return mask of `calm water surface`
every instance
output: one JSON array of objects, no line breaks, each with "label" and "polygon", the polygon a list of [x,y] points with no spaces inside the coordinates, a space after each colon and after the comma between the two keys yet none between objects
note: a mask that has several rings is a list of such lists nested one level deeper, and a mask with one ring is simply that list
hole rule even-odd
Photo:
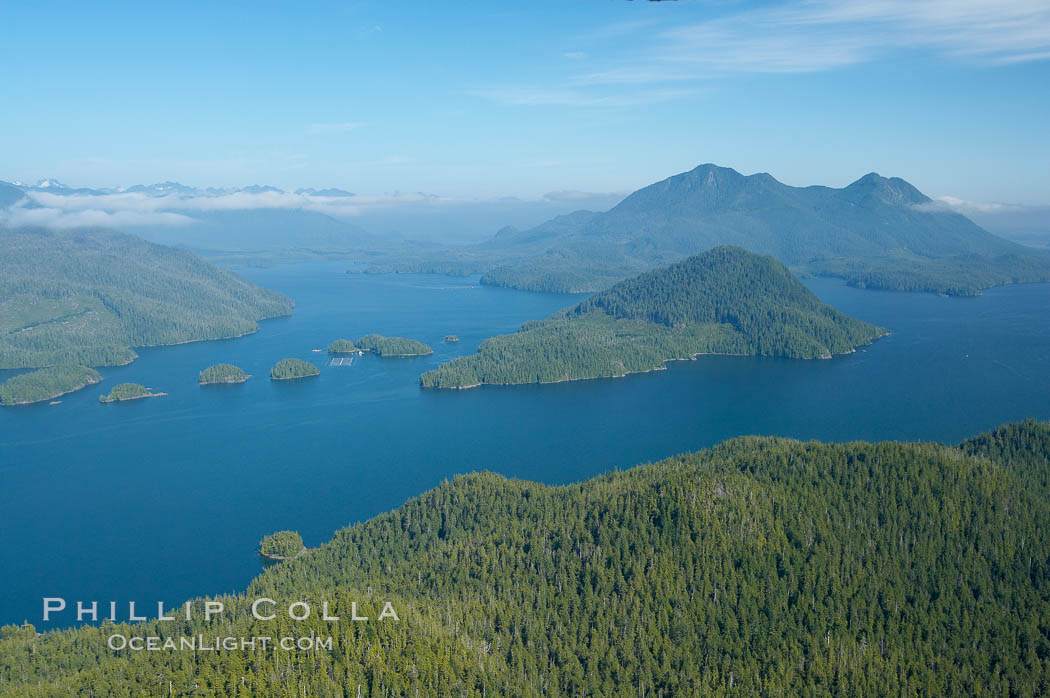
[{"label": "calm water surface", "polygon": [[[823,362],[715,356],[671,364],[669,370],[612,380],[446,392],[420,391],[418,374],[452,357],[473,352],[482,339],[571,304],[578,296],[526,293],[478,286],[477,280],[424,275],[380,276],[346,275],[342,264],[309,264],[248,271],[243,275],[296,299],[294,316],[264,322],[260,332],[239,339],[148,349],[131,366],[103,369],[104,383],[65,397],[60,405],[0,410],[0,623],[29,621],[41,628],[41,597],[175,603],[193,596],[239,590],[261,569],[255,546],[263,535],[279,529],[298,529],[311,547],[328,539],[335,529],[390,509],[457,473],[484,469],[550,483],[562,483],[700,448],[743,434],[774,434],[804,439],[933,440],[951,443],[1003,422],[1031,416],[1050,420],[1050,284],[1004,287],[970,299],[856,290],[830,279],[807,282],[821,298],[849,314],[888,327],[894,334],[854,354]],[[369,332],[418,338],[436,348],[432,357],[396,360],[365,356],[349,367],[327,367],[327,355],[311,352],[338,337],[354,338]],[[199,388],[196,373],[215,362],[234,362],[256,377],[242,385]],[[102,406],[96,397],[121,381],[135,381],[168,393],[168,397]],[[276,383],[266,377],[274,361],[293,355],[319,364],[320,378]],[[440,341],[449,332],[461,336],[455,345]]]}]

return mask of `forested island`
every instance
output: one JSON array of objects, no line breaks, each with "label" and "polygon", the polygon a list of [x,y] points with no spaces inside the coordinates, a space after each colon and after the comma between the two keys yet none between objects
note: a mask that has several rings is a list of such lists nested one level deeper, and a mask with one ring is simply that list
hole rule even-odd
[{"label": "forested island", "polygon": [[330,343],[327,348],[327,352],[334,355],[360,353],[362,350],[352,341],[344,339],[339,339]]},{"label": "forested island", "polygon": [[234,365],[226,363],[219,363],[207,368],[199,373],[198,383],[201,385],[243,383],[251,377],[244,370]]},{"label": "forested island", "polygon": [[738,247],[724,246],[620,283],[542,321],[526,323],[515,333],[485,340],[474,355],[454,359],[420,376],[423,387],[462,388],[488,384],[544,383],[600,377],[616,377],[635,372],[661,369],[668,360],[685,359],[707,353],[812,358],[825,358],[848,352],[887,333],[884,329],[844,315],[818,299],[782,264],[771,256],[760,256]]},{"label": "forested island", "polygon": [[[707,450],[558,487],[484,473],[461,476],[370,520],[345,528],[311,554],[268,568],[241,594],[222,596],[225,610],[220,627],[197,614],[189,621],[110,625],[38,634],[30,624],[0,630],[0,692],[15,695],[155,695],[159,688],[206,686],[211,695],[356,695],[360,685],[363,695],[614,696],[768,695],[773,696],[1042,696],[1050,682],[1050,535],[1050,425],[1030,421],[1002,427],[953,446],[925,443],[805,443],[783,438],[742,437]],[[273,635],[273,622],[253,620],[249,605],[266,596],[279,608],[293,601],[326,599],[342,621],[325,622],[318,613],[285,627],[286,634],[337,638],[339,652],[214,652],[106,650],[106,641],[114,632],[138,636],[193,635],[247,637]],[[393,602],[401,621],[377,621],[384,599]],[[370,622],[348,622],[351,600]]]},{"label": "forested island", "polygon": [[260,542],[259,555],[272,560],[288,560],[296,558],[306,549],[300,534],[295,531],[278,531],[263,538]]},{"label": "forested island", "polygon": [[0,368],[27,368],[66,364],[97,366],[126,364],[138,357],[132,347],[174,344],[191,341],[235,337],[257,330],[259,320],[291,313],[293,302],[286,296],[259,286],[203,260],[191,251],[149,243],[137,237],[103,229],[83,228],[72,231],[55,231],[34,227],[11,228],[0,226]]},{"label": "forested island", "polygon": [[370,334],[362,337],[356,341],[356,345],[361,349],[375,354],[382,357],[392,358],[422,356],[433,354],[432,348],[424,343],[414,340],[401,337],[386,337],[376,334]]},{"label": "forested island", "polygon": [[108,403],[154,397],[165,396],[167,393],[159,392],[154,392],[142,385],[136,383],[126,382],[117,385],[113,387],[108,395],[103,395],[99,397],[100,402],[104,403]]},{"label": "forested island", "polygon": [[295,379],[320,375],[320,371],[316,366],[311,363],[295,358],[287,358],[278,361],[271,370],[270,374],[271,380],[282,380]]},{"label": "forested island", "polygon": [[449,334],[444,337],[444,341],[448,343],[454,343],[460,341],[460,339],[457,335]]},{"label": "forested island", "polygon": [[102,381],[101,375],[95,370],[85,366],[70,364],[62,364],[15,376],[0,385],[0,405],[18,405],[50,400],[54,398]]}]

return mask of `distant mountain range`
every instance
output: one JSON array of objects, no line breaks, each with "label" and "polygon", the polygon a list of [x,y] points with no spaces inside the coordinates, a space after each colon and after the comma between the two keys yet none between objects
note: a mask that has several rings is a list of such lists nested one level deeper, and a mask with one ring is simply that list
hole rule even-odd
[{"label": "distant mountain range", "polygon": [[75,187],[69,186],[53,178],[45,178],[31,184],[19,181],[11,182],[0,182],[0,188],[13,188],[23,192],[43,192],[60,195],[99,195],[129,193],[139,193],[151,196],[212,197],[238,193],[260,194],[269,192],[282,194],[293,193],[301,195],[325,197],[354,197],[354,193],[334,188],[319,189],[309,188],[300,188],[291,192],[269,185],[261,185],[255,184],[242,187],[217,188],[213,187],[200,188],[173,181],[168,181],[151,184],[139,184],[123,187]]},{"label": "distant mountain range", "polygon": [[[234,188],[198,188],[171,181],[118,188],[73,188],[51,178],[33,184],[0,182],[0,208],[19,213],[8,222],[53,225],[105,224],[161,243],[190,247],[224,264],[259,264],[319,258],[338,258],[367,265],[370,272],[428,272],[482,275],[482,283],[536,291],[590,292],[720,245],[736,245],[760,254],[771,254],[798,273],[842,277],[855,286],[969,295],[1000,284],[1050,280],[1050,250],[1027,247],[996,236],[941,202],[932,200],[903,179],[870,174],[843,188],[787,186],[766,173],[745,176],[729,168],[706,164],[636,191],[605,212],[574,211],[525,229],[505,226],[489,239],[473,244],[436,244],[437,240],[467,239],[456,228],[477,226],[478,216],[499,220],[525,213],[524,204],[449,203],[431,204],[425,194],[375,207],[347,190],[303,188],[290,192],[266,184]],[[66,205],[53,196],[100,196],[98,209],[79,200]],[[544,202],[545,213],[525,219],[534,221],[562,209],[563,203]],[[128,193],[162,200],[152,203],[125,199]],[[1028,231],[1025,242],[1040,244],[1039,232]],[[616,199],[592,197],[588,200],[609,205]],[[60,224],[46,218],[51,206]]]},{"label": "distant mountain range", "polygon": [[707,164],[636,191],[606,213],[582,211],[558,217],[527,231],[503,230],[481,247],[512,260],[487,271],[483,283],[545,291],[594,291],[637,272],[670,263],[717,245],[730,244],[775,257],[802,272],[843,277],[857,285],[902,290],[931,291],[966,295],[1002,283],[1050,280],[1050,255],[1002,239],[924,195],[906,181],[872,173],[841,189],[819,186],[791,187],[764,173],[745,176],[731,169]]},{"label": "distant mountain range", "polygon": [[0,209],[8,207],[24,198],[24,191],[20,188],[4,182],[0,182]]},{"label": "distant mountain range", "polygon": [[[171,181],[116,188],[71,187],[55,179],[43,179],[34,184],[0,182],[0,210],[18,206],[25,213],[47,208],[54,200],[45,198],[37,201],[33,195],[99,197],[98,216],[113,215],[105,224],[154,242],[196,249],[214,259],[233,264],[268,264],[273,262],[332,257],[345,257],[352,252],[361,255],[368,251],[392,249],[391,239],[372,235],[357,225],[323,212],[327,203],[352,199],[353,193],[339,189],[298,189],[293,193],[268,185],[253,185],[237,188],[198,188]],[[143,216],[121,196],[132,194],[163,200],[142,208],[148,213]],[[75,216],[96,206],[78,203],[70,206],[54,205],[62,214]],[[56,226],[51,220],[31,218],[12,222]],[[238,193],[262,198],[237,200]],[[266,194],[281,195],[284,200],[268,200]],[[57,227],[71,227],[66,218]],[[87,219],[85,225],[96,225],[96,220]]]}]

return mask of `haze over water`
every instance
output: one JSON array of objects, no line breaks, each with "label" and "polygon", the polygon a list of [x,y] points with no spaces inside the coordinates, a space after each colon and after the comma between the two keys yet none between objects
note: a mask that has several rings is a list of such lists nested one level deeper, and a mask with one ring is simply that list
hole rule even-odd
[{"label": "haze over water", "polygon": [[[5,514],[0,566],[0,623],[29,621],[41,628],[41,597],[173,605],[193,596],[241,590],[262,567],[255,548],[262,535],[284,528],[299,530],[310,547],[326,541],[335,529],[390,509],[457,473],[482,469],[558,484],[704,447],[741,434],[769,434],[820,440],[932,440],[953,443],[1003,422],[1050,415],[1050,284],[1007,286],[973,299],[857,290],[831,279],[806,282],[819,296],[847,314],[887,327],[893,334],[854,354],[823,361],[714,356],[670,364],[669,370],[614,379],[462,391],[422,391],[417,375],[454,356],[472,353],[483,339],[570,305],[581,296],[529,293],[478,286],[477,280],[424,275],[374,276],[344,274],[344,263],[321,263],[242,272],[252,281],[285,292],[298,303],[293,316],[263,322],[260,332],[242,338],[139,350],[141,357],[129,366],[101,369],[105,382],[62,398],[62,404],[0,410],[0,508]],[[338,338],[354,339],[369,332],[418,338],[435,348],[433,357],[395,360],[364,356],[349,367],[327,367],[327,354],[311,352]],[[111,405],[98,405],[97,396],[121,381],[135,381],[170,394],[166,397]],[[197,372],[216,362],[233,362],[255,376],[244,385],[198,387]],[[293,355],[319,364],[320,378],[274,383],[266,375],[275,361]],[[450,332],[460,336],[459,344],[441,342]]]}]

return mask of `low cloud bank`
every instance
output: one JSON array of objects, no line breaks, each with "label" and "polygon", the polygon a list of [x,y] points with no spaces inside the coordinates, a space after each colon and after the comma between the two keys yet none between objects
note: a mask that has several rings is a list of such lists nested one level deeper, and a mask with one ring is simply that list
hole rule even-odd
[{"label": "low cloud bank", "polygon": [[0,211],[0,221],[10,225],[38,225],[57,228],[103,226],[116,228],[152,226],[175,227],[192,225],[208,213],[230,211],[307,211],[358,224],[381,233],[394,232],[410,237],[469,240],[486,237],[504,225],[531,226],[556,215],[581,208],[605,210],[619,201],[623,195],[574,191],[552,191],[535,199],[508,198],[472,199],[432,195],[419,192],[381,195],[328,194],[306,189],[296,193],[258,187],[255,191],[243,190],[221,193],[152,193],[137,191],[51,191],[29,188],[22,200]]}]

